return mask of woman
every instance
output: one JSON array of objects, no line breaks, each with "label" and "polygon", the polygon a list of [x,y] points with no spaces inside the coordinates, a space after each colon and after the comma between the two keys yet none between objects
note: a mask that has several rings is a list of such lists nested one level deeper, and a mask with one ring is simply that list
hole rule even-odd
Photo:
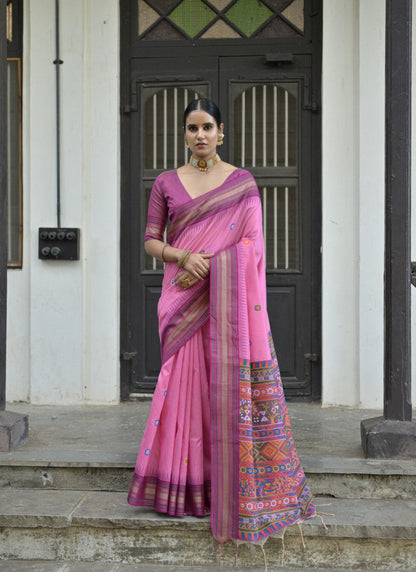
[{"label": "woman", "polygon": [[[192,154],[190,162],[176,170],[163,173],[156,180],[151,194],[145,238],[145,251],[166,264],[158,310],[162,357],[162,365],[128,498],[129,504],[154,507],[157,511],[178,516],[211,514],[211,527],[214,537],[221,543],[231,539],[238,541],[259,541],[315,514],[314,503],[295,449],[267,314],[261,203],[257,187],[250,173],[220,160],[215,148],[222,143],[224,127],[217,106],[208,99],[191,101],[184,114],[185,141]],[[166,245],[163,236],[168,217],[171,221]]]}]

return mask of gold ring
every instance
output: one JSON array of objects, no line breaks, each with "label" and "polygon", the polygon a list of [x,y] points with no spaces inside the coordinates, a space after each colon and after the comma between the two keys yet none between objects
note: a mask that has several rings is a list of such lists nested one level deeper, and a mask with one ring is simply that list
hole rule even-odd
[{"label": "gold ring", "polygon": [[190,285],[190,280],[187,278],[185,278],[182,283],[184,288],[188,288]]}]

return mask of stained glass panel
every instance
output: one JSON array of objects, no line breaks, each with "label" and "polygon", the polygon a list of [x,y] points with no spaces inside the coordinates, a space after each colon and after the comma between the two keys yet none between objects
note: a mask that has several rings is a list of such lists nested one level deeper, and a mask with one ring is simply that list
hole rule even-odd
[{"label": "stained glass panel", "polygon": [[177,30],[174,26],[165,20],[163,20],[154,27],[145,35],[143,39],[148,41],[157,40],[155,41],[172,40],[178,40],[186,38],[181,32]]},{"label": "stained glass panel", "polygon": [[146,40],[211,39],[237,39],[243,37],[255,37],[260,38],[300,36],[304,31],[304,0],[253,0],[138,0],[138,32],[140,39]]},{"label": "stained glass panel", "polygon": [[238,0],[226,13],[227,18],[248,37],[249,37],[263,24],[273,15],[273,12],[264,4],[258,0]]},{"label": "stained glass panel", "polygon": [[147,29],[155,23],[159,18],[159,14],[154,10],[143,0],[139,0],[139,7],[138,14],[139,22],[138,20],[139,34],[141,35]]},{"label": "stained glass panel", "polygon": [[232,38],[241,38],[240,34],[238,33],[232,28],[222,20],[218,20],[215,24],[208,29],[201,37],[203,39],[211,39]]},{"label": "stained glass panel", "polygon": [[255,36],[257,38],[292,37],[298,36],[296,30],[290,26],[288,24],[278,17],[271,21],[268,25],[261,29]]},{"label": "stained glass panel", "polygon": [[304,31],[304,0],[294,0],[286,9],[282,11],[282,15],[295,25],[299,30]]},{"label": "stained glass panel", "polygon": [[232,3],[232,0],[210,0],[210,3],[216,8],[221,11],[222,10],[223,10],[229,5]]},{"label": "stained glass panel", "polygon": [[169,15],[169,19],[185,32],[190,38],[194,37],[212,21],[215,17],[216,13],[204,3],[199,0],[183,0]]}]

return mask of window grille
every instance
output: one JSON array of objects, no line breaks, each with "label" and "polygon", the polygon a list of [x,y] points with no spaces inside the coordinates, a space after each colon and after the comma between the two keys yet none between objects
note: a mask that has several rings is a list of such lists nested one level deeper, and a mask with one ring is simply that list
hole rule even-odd
[{"label": "window grille", "polygon": [[265,245],[266,268],[268,272],[295,271],[300,269],[300,247],[298,159],[299,132],[298,109],[298,84],[289,82],[262,84],[250,84],[233,82],[232,136],[233,144],[232,162],[253,172],[259,187],[263,208],[263,230]]},{"label": "window grille", "polygon": [[[187,85],[147,86],[143,87],[143,99],[144,103],[143,112],[144,123],[143,142],[143,152],[144,174],[142,200],[143,228],[145,228],[148,206],[152,184],[157,175],[165,170],[175,169],[188,161],[189,153],[185,147],[184,134],[182,127],[184,110],[193,98],[209,97],[209,89],[207,84],[193,85]],[[144,271],[159,272],[163,271],[163,262],[146,254],[144,262]]]}]

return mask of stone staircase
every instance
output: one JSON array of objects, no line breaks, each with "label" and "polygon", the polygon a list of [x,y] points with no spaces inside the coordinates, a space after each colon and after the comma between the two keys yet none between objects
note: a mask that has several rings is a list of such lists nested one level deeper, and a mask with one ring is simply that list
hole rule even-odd
[{"label": "stone staircase", "polygon": [[[148,510],[127,505],[126,494],[132,474],[138,439],[124,439],[124,451],[118,450],[124,437],[113,435],[112,450],[108,444],[109,435],[103,429],[91,437],[92,425],[77,428],[88,449],[78,452],[64,443],[63,434],[69,430],[64,414],[60,424],[49,422],[51,432],[35,422],[39,411],[31,413],[33,435],[27,446],[16,452],[0,455],[0,569],[15,570],[12,563],[36,561],[79,563],[79,570],[84,570],[85,562],[108,564],[108,570],[120,570],[129,565],[145,570],[218,569],[219,549],[211,535],[208,518],[187,517],[182,519],[167,517]],[[326,411],[307,404],[296,404],[290,407],[293,427],[303,465],[312,489],[317,498],[318,512],[334,514],[323,516],[327,530],[317,517],[303,524],[304,548],[298,526],[291,527],[285,537],[284,556],[281,539],[271,538],[264,546],[269,570],[289,569],[370,570],[416,570],[416,461],[377,461],[347,454],[331,444],[331,438],[342,429],[342,422],[349,424],[357,418],[357,430],[359,434],[358,412],[346,410],[340,427],[341,410],[334,413],[338,429],[330,428]],[[236,566],[254,571],[263,569],[263,553],[259,546],[241,545]],[[308,448],[310,420],[319,413],[327,417],[320,444]],[[235,548],[230,541],[222,549],[223,570],[231,569],[235,560]],[[68,443],[78,442],[75,428]],[[77,422],[86,424],[85,408]],[[136,411],[130,406],[125,409],[126,416]],[[102,409],[107,415],[115,412],[115,408]],[[352,438],[350,434],[343,437],[347,441]],[[119,425],[126,431],[126,422]],[[94,424],[94,416],[87,421]]]}]

